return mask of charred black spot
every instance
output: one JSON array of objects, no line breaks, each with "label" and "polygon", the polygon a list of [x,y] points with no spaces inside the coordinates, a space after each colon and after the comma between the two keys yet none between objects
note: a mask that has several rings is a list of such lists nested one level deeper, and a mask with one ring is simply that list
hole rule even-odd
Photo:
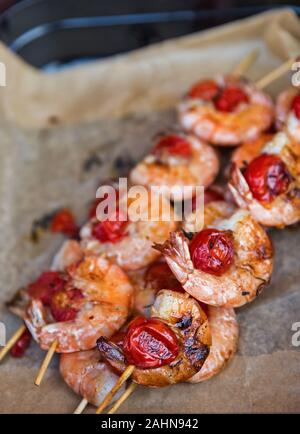
[{"label": "charred black spot", "polygon": [[256,291],[256,296],[259,296],[260,294],[263,290],[267,283],[265,282],[263,282],[263,283],[259,285]]},{"label": "charred black spot", "polygon": [[30,237],[32,242],[38,242],[39,238],[39,231],[40,229],[45,230],[47,230],[53,218],[57,212],[61,209],[57,209],[53,211],[45,214],[39,218],[34,220],[32,224]]},{"label": "charred black spot", "polygon": [[192,240],[194,236],[194,233],[192,232],[186,232],[183,228],[181,229],[184,235],[188,240]]},{"label": "charred black spot", "polygon": [[187,314],[183,316],[180,321],[179,321],[175,324],[176,326],[177,327],[181,329],[185,329],[191,326],[192,322],[192,316],[191,314]]},{"label": "charred black spot", "polygon": [[113,360],[118,361],[124,363],[124,356],[121,349],[116,345],[112,343],[106,338],[102,336],[97,340],[96,344],[99,351],[103,358],[109,360]]},{"label": "charred black spot", "polygon": [[197,346],[195,345],[189,347],[185,347],[185,353],[189,360],[192,365],[196,367],[196,369],[202,366],[208,355],[210,350],[208,346],[206,345],[197,343]]},{"label": "charred black spot", "polygon": [[179,360],[175,360],[169,364],[170,368],[174,368],[180,366],[181,363],[182,365],[182,359],[177,359]]}]

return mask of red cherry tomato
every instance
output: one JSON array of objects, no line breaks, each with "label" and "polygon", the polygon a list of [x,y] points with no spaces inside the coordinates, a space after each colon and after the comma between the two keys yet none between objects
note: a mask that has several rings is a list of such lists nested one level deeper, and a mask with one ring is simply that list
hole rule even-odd
[{"label": "red cherry tomato", "polygon": [[44,305],[49,305],[53,294],[58,291],[63,290],[66,283],[61,274],[55,271],[47,271],[42,273],[36,281],[28,285],[28,293],[30,297],[41,300]]},{"label": "red cherry tomato", "polygon": [[59,322],[70,321],[74,320],[76,316],[78,311],[77,307],[75,307],[76,301],[81,300],[83,296],[82,292],[76,288],[71,288],[73,289],[59,291],[54,294],[53,295],[50,302],[50,308],[52,315],[55,320]]},{"label": "red cherry tomato", "polygon": [[290,175],[283,161],[278,156],[269,154],[263,154],[250,162],[244,173],[244,176],[255,199],[259,201],[268,203],[275,199],[277,196],[286,192],[290,182]]},{"label": "red cherry tomato", "polygon": [[110,217],[110,220],[106,220],[99,222],[94,223],[92,230],[92,236],[101,242],[109,242],[114,243],[119,241],[127,235],[125,231],[128,224],[128,221],[124,219],[120,220],[122,215],[123,215],[121,211],[117,209],[115,214]]},{"label": "red cherry tomato", "polygon": [[66,235],[66,236],[73,237],[77,236],[78,232],[78,228],[75,221],[74,217],[70,210],[66,209],[62,209],[55,214],[51,222],[50,227],[51,231],[54,232],[60,232]]},{"label": "red cherry tomato", "polygon": [[195,235],[192,240],[189,247],[191,258],[195,267],[207,273],[219,276],[227,271],[232,263],[234,258],[234,248],[231,236],[229,232],[215,229],[204,229]]},{"label": "red cherry tomato", "polygon": [[300,120],[300,95],[296,95],[293,100],[291,104],[291,108],[294,112],[296,117]]},{"label": "red cherry tomato", "polygon": [[29,346],[31,341],[31,336],[30,332],[26,329],[12,348],[11,347],[10,353],[12,357],[19,358],[23,356],[26,350]]},{"label": "red cherry tomato", "polygon": [[164,289],[171,289],[171,290],[183,292],[184,290],[178,280],[177,280],[166,262],[156,262],[149,266],[147,270],[145,275],[145,279],[146,287],[150,288],[158,292],[159,290]]},{"label": "red cherry tomato", "polygon": [[212,80],[206,79],[208,80],[202,80],[194,84],[191,88],[188,93],[189,98],[197,98],[205,100],[212,100],[217,94],[219,90],[217,83],[213,80]]},{"label": "red cherry tomato", "polygon": [[247,94],[241,89],[235,86],[229,86],[227,87],[226,87],[215,101],[215,107],[220,111],[226,112],[230,112],[234,111],[237,106],[241,103],[243,102],[248,104],[249,100]]},{"label": "red cherry tomato", "polygon": [[159,140],[156,144],[154,148],[153,153],[157,155],[165,151],[170,155],[183,157],[187,158],[191,157],[192,153],[192,148],[190,142],[184,138],[180,136],[174,135],[166,135]]},{"label": "red cherry tomato", "polygon": [[151,368],[156,368],[170,363],[178,356],[179,348],[176,335],[166,324],[159,320],[154,318],[147,319],[143,317],[137,317],[130,323],[124,339],[123,349],[127,362],[136,366],[142,369]]}]

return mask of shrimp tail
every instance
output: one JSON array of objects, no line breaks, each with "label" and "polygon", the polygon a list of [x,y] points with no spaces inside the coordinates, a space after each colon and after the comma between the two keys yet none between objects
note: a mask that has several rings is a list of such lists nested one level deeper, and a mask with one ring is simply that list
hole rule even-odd
[{"label": "shrimp tail", "polygon": [[189,275],[193,273],[194,269],[189,250],[187,239],[181,231],[170,232],[170,239],[165,241],[163,244],[154,243],[153,248],[161,252],[164,256],[168,264],[172,270],[176,277],[183,286],[188,279]]},{"label": "shrimp tail", "polygon": [[231,179],[228,185],[231,192],[233,196],[239,207],[244,208],[246,207],[246,203],[254,199],[248,185],[241,171],[238,167],[236,163],[233,163],[231,170]]},{"label": "shrimp tail", "polygon": [[123,353],[121,349],[117,345],[113,343],[103,336],[102,336],[98,339],[96,344],[100,354],[103,359],[108,361],[110,365],[114,367],[118,372],[123,372],[126,368],[125,358]]}]

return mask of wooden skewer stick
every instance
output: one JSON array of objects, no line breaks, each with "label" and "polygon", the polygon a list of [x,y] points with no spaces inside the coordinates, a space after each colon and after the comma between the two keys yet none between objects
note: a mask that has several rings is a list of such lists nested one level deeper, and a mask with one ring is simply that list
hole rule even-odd
[{"label": "wooden skewer stick", "polygon": [[129,365],[120,377],[117,382],[111,390],[106,396],[102,402],[99,406],[96,411],[96,414],[99,414],[107,407],[114,396],[120,388],[124,382],[128,381],[127,380],[132,374],[135,368],[135,366],[133,365]]},{"label": "wooden skewer stick", "polygon": [[88,404],[88,400],[84,398],[83,398],[75,410],[73,414],[81,414],[85,409]]},{"label": "wooden skewer stick", "polygon": [[131,383],[125,391],[121,396],[114,404],[108,412],[108,414],[114,414],[127,398],[133,393],[137,386],[137,384],[133,382],[131,382]]},{"label": "wooden skewer stick", "polygon": [[58,343],[56,339],[51,345],[42,363],[34,383],[35,383],[36,386],[40,386],[44,376],[47,369],[56,350]]},{"label": "wooden skewer stick", "polygon": [[243,75],[251,66],[255,61],[256,60],[258,55],[258,51],[257,49],[253,49],[246,57],[241,60],[237,66],[233,69],[231,74],[237,77],[239,77]]},{"label": "wooden skewer stick", "polygon": [[25,331],[26,330],[26,326],[24,324],[20,326],[14,334],[9,340],[5,346],[0,352],[0,362],[3,360],[6,355],[18,340]]},{"label": "wooden skewer stick", "polygon": [[273,70],[269,73],[260,79],[255,83],[256,88],[261,89],[262,89],[266,87],[274,81],[281,77],[283,75],[287,72],[291,70],[291,65],[297,60],[294,58],[292,58],[283,63],[277,68]]}]

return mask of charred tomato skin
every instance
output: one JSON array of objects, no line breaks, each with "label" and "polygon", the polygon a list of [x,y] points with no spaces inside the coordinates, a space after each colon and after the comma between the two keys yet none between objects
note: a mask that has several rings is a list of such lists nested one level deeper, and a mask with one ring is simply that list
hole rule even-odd
[{"label": "charred tomato skin", "polygon": [[254,198],[261,202],[270,203],[278,196],[286,192],[291,181],[291,177],[285,164],[278,155],[268,154],[262,154],[250,162],[244,172],[244,176],[246,180]]},{"label": "charred tomato skin", "polygon": [[200,269],[204,272],[215,275],[220,276],[228,270],[233,262],[234,258],[234,248],[232,236],[229,231],[223,231],[215,229],[204,229],[195,235],[190,243],[189,248],[192,261],[196,269]]},{"label": "charred tomato skin", "polygon": [[132,364],[141,369],[156,368],[169,364],[176,358],[179,352],[179,347],[176,335],[170,327],[160,320],[155,318],[149,318],[149,319],[139,316],[134,319],[129,325],[123,343],[123,349],[125,357],[128,363]]}]

